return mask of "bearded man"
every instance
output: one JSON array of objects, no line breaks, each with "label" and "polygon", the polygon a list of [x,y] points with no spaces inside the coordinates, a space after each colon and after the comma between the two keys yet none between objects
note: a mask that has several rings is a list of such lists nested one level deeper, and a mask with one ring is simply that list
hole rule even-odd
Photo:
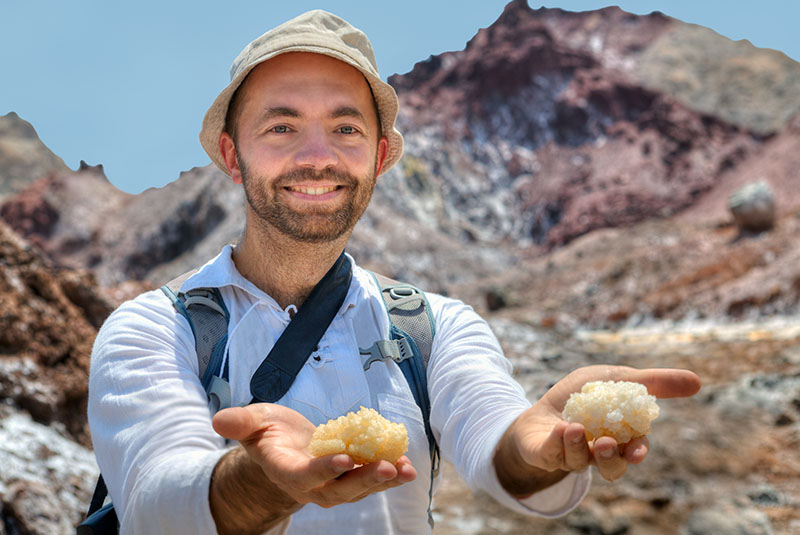
[{"label": "bearded man", "polygon": [[[379,78],[370,44],[364,34],[333,14],[312,10],[268,32],[249,44],[232,65],[232,80],[208,110],[200,137],[213,162],[245,189],[247,222],[240,243],[230,246],[181,284],[182,293],[195,288],[217,288],[229,312],[224,362],[232,406],[211,416],[200,380],[193,329],[161,291],[147,292],[115,311],[98,334],[91,362],[89,417],[95,450],[124,534],[290,533],[431,534],[429,519],[430,492],[436,491],[423,416],[398,365],[391,359],[365,367],[359,350],[387,338],[390,325],[376,281],[355,264],[343,303],[287,391],[274,403],[252,402],[250,383],[261,363],[317,285],[341,257],[356,222],[366,209],[378,177],[394,165],[402,154],[402,138],[394,126],[398,103],[394,90]],[[590,380],[624,379],[644,383],[652,394],[663,397],[692,395],[700,384],[693,372],[600,366],[575,370],[532,406],[511,376],[511,367],[487,324],[462,302],[427,293],[436,329],[427,370],[430,428],[441,452],[473,489],[484,491],[515,512],[550,517],[566,514],[578,504],[589,488],[591,464],[608,480],[620,478],[628,463],[641,463],[648,451],[646,436],[622,445],[607,436],[588,444],[581,424],[564,422],[559,414],[568,396]],[[395,463],[380,461],[359,466],[345,453],[314,458],[306,450],[316,425],[361,407],[371,407],[408,428],[409,452]]]}]

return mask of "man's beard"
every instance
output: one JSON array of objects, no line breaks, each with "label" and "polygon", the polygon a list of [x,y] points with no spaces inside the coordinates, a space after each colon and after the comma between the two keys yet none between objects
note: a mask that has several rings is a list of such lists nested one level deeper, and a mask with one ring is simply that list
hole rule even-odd
[{"label": "man's beard", "polygon": [[[259,224],[271,226],[283,234],[301,242],[318,243],[334,241],[352,230],[369,203],[376,181],[375,171],[360,181],[348,173],[328,169],[318,173],[311,169],[299,169],[279,176],[271,182],[253,173],[240,158],[238,162],[241,173],[246,199],[252,211],[259,218]],[[286,187],[304,181],[321,181],[325,179],[331,179],[346,189],[348,196],[344,205],[334,212],[310,208],[305,212],[297,212],[282,201],[279,193]]]}]

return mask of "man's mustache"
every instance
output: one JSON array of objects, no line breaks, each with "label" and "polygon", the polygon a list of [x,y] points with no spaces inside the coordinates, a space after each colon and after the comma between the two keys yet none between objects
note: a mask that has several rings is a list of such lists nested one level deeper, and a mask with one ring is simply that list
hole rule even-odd
[{"label": "man's mustache", "polygon": [[346,172],[330,169],[319,171],[312,169],[298,169],[278,176],[275,181],[276,187],[287,187],[297,183],[310,181],[317,182],[330,181],[340,185],[349,186],[355,186],[358,182],[352,175]]}]

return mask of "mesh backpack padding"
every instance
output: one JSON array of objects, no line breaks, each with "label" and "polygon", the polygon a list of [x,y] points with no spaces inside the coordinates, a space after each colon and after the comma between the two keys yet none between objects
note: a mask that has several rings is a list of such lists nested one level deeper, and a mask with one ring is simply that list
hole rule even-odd
[{"label": "mesh backpack padding", "polygon": [[191,307],[191,314],[196,336],[196,346],[200,370],[200,377],[203,379],[215,349],[215,345],[227,335],[227,322],[220,320],[220,314],[209,307],[195,305]]},{"label": "mesh backpack padding", "polygon": [[424,293],[411,285],[399,282],[380,274],[372,273],[381,290],[383,299],[387,308],[392,324],[410,336],[416,344],[426,371],[431,353],[434,333],[433,321]]},{"label": "mesh backpack padding", "polygon": [[[428,320],[423,296],[417,294],[419,298],[407,302],[393,307],[391,311],[391,318],[395,326],[407,333],[415,342],[419,349],[426,368],[431,351],[432,341],[432,331],[430,327],[425,324]],[[424,315],[424,321],[418,318],[420,314]]]}]

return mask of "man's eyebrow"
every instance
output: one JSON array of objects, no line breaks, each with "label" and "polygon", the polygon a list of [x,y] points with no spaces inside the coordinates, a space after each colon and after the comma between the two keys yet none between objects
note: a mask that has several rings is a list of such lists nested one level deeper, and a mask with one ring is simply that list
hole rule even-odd
[{"label": "man's eyebrow", "polygon": [[342,106],[335,109],[329,116],[334,119],[346,117],[349,117],[357,119],[365,123],[369,123],[366,118],[359,110],[354,107],[348,106]]},{"label": "man's eyebrow", "polygon": [[299,111],[295,109],[287,107],[268,107],[270,108],[265,108],[263,112],[260,117],[261,121],[272,119],[278,117],[287,117],[298,118],[302,116]]}]

